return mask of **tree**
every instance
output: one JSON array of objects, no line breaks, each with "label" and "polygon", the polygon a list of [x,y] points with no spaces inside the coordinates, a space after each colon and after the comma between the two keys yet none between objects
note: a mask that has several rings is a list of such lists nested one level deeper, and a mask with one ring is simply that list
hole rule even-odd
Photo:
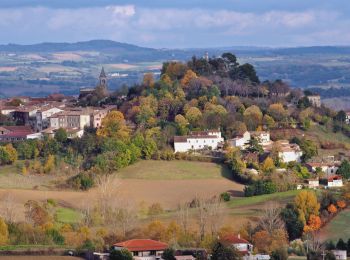
[{"label": "tree", "polygon": [[1,146],[0,147],[0,164],[3,165],[8,164],[9,162],[9,155],[5,147]]},{"label": "tree", "polygon": [[312,216],[311,214],[307,223],[308,224],[304,226],[304,232],[311,232],[316,231],[320,229],[322,223],[320,217],[312,214]]},{"label": "tree", "polygon": [[110,252],[109,260],[132,260],[133,258],[131,252],[126,249],[116,250],[118,249],[112,249]]},{"label": "tree", "polygon": [[281,103],[274,103],[276,104],[271,104],[268,109],[268,112],[276,121],[281,122],[284,118],[288,116],[288,112],[286,111]]},{"label": "tree", "polygon": [[259,107],[254,105],[252,105],[245,110],[243,114],[244,116],[244,120],[249,130],[256,130],[259,125],[261,125],[262,120],[263,116],[261,111]]},{"label": "tree", "polygon": [[347,245],[342,238],[340,238],[337,243],[336,245],[336,249],[341,250],[347,250]]},{"label": "tree", "polygon": [[9,238],[9,234],[8,227],[6,223],[3,218],[0,217],[0,245],[6,245],[8,242]]},{"label": "tree", "polygon": [[299,213],[299,217],[303,224],[306,224],[308,220],[309,220],[311,215],[318,216],[320,207],[320,205],[318,202],[315,192],[303,190],[295,197],[294,202]]},{"label": "tree", "polygon": [[286,206],[281,212],[281,217],[286,225],[286,229],[288,233],[288,236],[291,241],[301,237],[303,232],[304,226],[303,222],[299,219],[298,212],[298,211],[294,204],[290,203],[286,205]]},{"label": "tree", "polygon": [[258,227],[263,230],[264,230],[270,233],[268,234],[273,234],[275,230],[282,229],[284,228],[284,223],[281,217],[281,209],[275,204],[271,204],[265,208],[264,212],[260,218],[258,223]]},{"label": "tree", "polygon": [[350,179],[350,162],[347,160],[343,160],[340,166],[337,171],[337,174],[341,175],[344,179]]},{"label": "tree", "polygon": [[271,243],[271,237],[269,233],[265,230],[262,230],[257,232],[253,235],[252,240],[257,250],[260,252],[268,253],[269,251],[269,247]]},{"label": "tree", "polygon": [[214,260],[236,260],[240,259],[240,257],[237,251],[231,246],[226,246],[222,243],[218,242],[216,242],[213,247],[212,250],[212,255],[211,259]]},{"label": "tree", "polygon": [[66,142],[67,138],[68,138],[66,130],[63,128],[59,128],[55,133],[54,139],[55,138],[57,142],[62,143]]},{"label": "tree", "polygon": [[175,251],[175,250],[171,248],[166,248],[168,249],[165,249],[162,255],[162,259],[167,260],[176,260],[175,255],[174,257]]},{"label": "tree", "polygon": [[196,78],[197,78],[197,76],[195,72],[194,72],[190,69],[186,71],[186,73],[181,81],[181,85],[184,87],[188,87],[191,81],[192,80]]},{"label": "tree", "polygon": [[143,84],[142,82],[143,86],[144,86],[148,87],[153,88],[154,84],[154,80],[153,73],[145,73],[143,79]]},{"label": "tree", "polygon": [[180,134],[186,134],[186,130],[189,123],[188,121],[183,115],[179,114],[175,116],[175,122],[177,123],[179,130]]},{"label": "tree", "polygon": [[188,120],[191,125],[195,127],[198,126],[199,122],[202,117],[202,114],[200,110],[196,107],[192,107],[188,109],[185,116],[187,120]]},{"label": "tree", "polygon": [[106,117],[102,119],[102,123],[101,126],[102,127],[97,130],[97,135],[105,137],[114,137],[123,141],[125,141],[129,139],[129,130],[126,124],[123,113],[122,113],[118,111],[110,111],[112,112],[108,113]]},{"label": "tree", "polygon": [[329,213],[334,214],[337,212],[337,209],[335,205],[334,204],[330,204],[327,209]]},{"label": "tree", "polygon": [[262,169],[264,173],[271,173],[275,168],[274,162],[272,158],[271,157],[267,157],[264,161],[262,165]]},{"label": "tree", "polygon": [[53,155],[49,155],[44,165],[44,172],[46,173],[50,173],[54,170],[55,166],[55,156]]}]

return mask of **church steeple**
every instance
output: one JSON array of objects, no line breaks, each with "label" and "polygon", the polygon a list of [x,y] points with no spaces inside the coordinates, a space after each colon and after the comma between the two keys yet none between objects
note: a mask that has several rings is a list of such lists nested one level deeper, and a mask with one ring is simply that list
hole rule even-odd
[{"label": "church steeple", "polygon": [[102,67],[99,78],[99,83],[100,83],[99,85],[107,90],[107,77],[104,70],[104,67]]}]

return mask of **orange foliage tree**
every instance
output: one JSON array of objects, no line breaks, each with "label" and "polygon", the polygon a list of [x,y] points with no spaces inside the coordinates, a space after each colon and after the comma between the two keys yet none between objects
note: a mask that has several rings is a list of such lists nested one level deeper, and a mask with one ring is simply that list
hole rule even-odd
[{"label": "orange foliage tree", "polygon": [[307,223],[308,224],[304,226],[304,232],[309,232],[318,231],[316,230],[320,229],[322,223],[320,217],[315,215],[310,215],[309,219]]},{"label": "orange foliage tree", "polygon": [[337,211],[337,209],[335,205],[334,204],[330,204],[327,208],[328,212],[332,214],[335,214]]},{"label": "orange foliage tree", "polygon": [[347,206],[345,201],[343,200],[339,200],[341,201],[337,201],[337,204],[338,208],[343,209],[347,207],[345,206]]}]

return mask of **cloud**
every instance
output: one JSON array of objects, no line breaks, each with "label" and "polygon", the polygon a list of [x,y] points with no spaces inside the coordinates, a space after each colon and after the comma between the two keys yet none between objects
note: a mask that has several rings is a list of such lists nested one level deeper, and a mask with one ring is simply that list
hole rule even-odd
[{"label": "cloud", "polygon": [[[173,47],[239,45],[301,45],[306,43],[316,45],[339,41],[339,44],[350,44],[350,38],[341,36],[347,33],[347,26],[350,22],[349,17],[337,11],[310,9],[297,11],[273,10],[257,13],[218,9],[212,10],[200,8],[156,8],[152,9],[133,5],[108,5],[101,6],[78,8],[25,7],[17,8],[0,8],[0,40],[8,42],[17,41],[22,38],[22,43],[48,41],[73,41],[101,38],[133,43],[141,45],[160,47]],[[333,28],[337,28],[337,33],[332,33]],[[328,31],[332,38],[327,40]]]}]

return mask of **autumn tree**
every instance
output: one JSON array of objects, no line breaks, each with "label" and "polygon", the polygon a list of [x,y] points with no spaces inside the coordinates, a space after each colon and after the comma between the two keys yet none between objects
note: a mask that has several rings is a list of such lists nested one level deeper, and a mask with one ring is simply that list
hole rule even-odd
[{"label": "autumn tree", "polygon": [[3,218],[0,217],[0,245],[6,245],[8,242],[9,238],[9,234],[8,227],[6,223]]},{"label": "autumn tree", "polygon": [[337,209],[335,205],[334,204],[330,204],[327,209],[328,212],[332,214],[335,214],[337,211]]},{"label": "autumn tree", "polygon": [[196,107],[192,107],[188,109],[185,116],[186,118],[192,126],[198,126],[200,121],[202,117],[202,114],[200,110]]},{"label": "autumn tree", "polygon": [[311,232],[316,231],[320,229],[322,223],[320,217],[312,214],[309,217],[308,222],[307,220],[307,225],[304,226],[304,232]]},{"label": "autumn tree", "polygon": [[153,88],[155,81],[154,83],[154,78],[153,73],[145,73],[143,77],[143,83],[142,81],[143,86]]},{"label": "autumn tree", "polygon": [[101,126],[102,127],[97,130],[97,135],[105,137],[114,137],[118,139],[125,140],[123,141],[128,140],[129,136],[129,130],[126,124],[123,113],[122,113],[118,111],[110,111],[112,112],[108,113],[106,117],[102,119],[102,123]]},{"label": "autumn tree", "polygon": [[267,157],[264,161],[261,167],[263,172],[266,173],[271,173],[275,168],[274,162],[272,158],[271,157]]},{"label": "autumn tree", "polygon": [[191,81],[192,80],[196,78],[197,78],[197,76],[195,72],[194,72],[190,69],[188,70],[187,70],[182,80],[181,79],[181,84],[182,86],[187,88],[189,85]]},{"label": "autumn tree", "polygon": [[259,125],[261,125],[262,120],[263,116],[261,111],[259,107],[254,105],[252,105],[245,110],[243,114],[244,116],[244,121],[246,124],[248,129],[253,131],[256,130]]},{"label": "autumn tree", "polygon": [[318,202],[315,192],[311,191],[303,190],[295,197],[294,202],[299,213],[299,217],[301,221],[305,224],[306,224],[308,220],[309,220],[311,215],[318,216],[319,214],[320,205]]},{"label": "autumn tree", "polygon": [[268,109],[268,113],[273,117],[273,119],[279,122],[283,120],[284,118],[288,116],[288,112],[286,111],[281,103],[274,103],[276,104],[271,104]]},{"label": "autumn tree", "polygon": [[188,125],[189,123],[188,121],[183,115],[179,114],[175,116],[175,122],[177,123],[180,134],[184,135],[185,133],[186,135]]}]

